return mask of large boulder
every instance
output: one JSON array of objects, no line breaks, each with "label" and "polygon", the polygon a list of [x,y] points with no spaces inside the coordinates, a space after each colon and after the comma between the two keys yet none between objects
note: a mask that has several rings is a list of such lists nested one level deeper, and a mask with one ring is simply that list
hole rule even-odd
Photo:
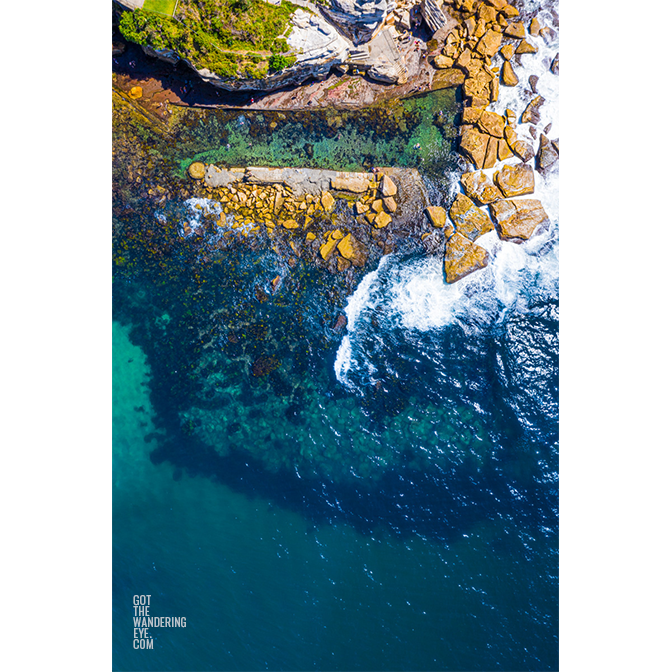
[{"label": "large boulder", "polygon": [[536,159],[537,170],[542,171],[546,170],[556,163],[559,157],[558,152],[551,141],[543,134],[541,134],[539,147]]},{"label": "large boulder", "polygon": [[515,53],[521,55],[519,54],[533,53],[537,53],[538,50],[537,47],[526,40],[522,40],[516,49]]},{"label": "large boulder", "polygon": [[366,248],[350,233],[349,233],[341,239],[337,246],[338,251],[343,258],[351,261],[354,266],[361,267],[365,265],[367,254]]},{"label": "large boulder", "polygon": [[485,109],[479,117],[477,124],[482,131],[497,138],[502,138],[504,135],[505,119],[500,115],[494,112]]},{"label": "large boulder", "polygon": [[521,139],[518,139],[515,130],[508,125],[505,129],[505,138],[513,153],[520,158],[525,163],[534,157],[535,153],[533,147],[528,143]]},{"label": "large boulder", "polygon": [[477,168],[482,168],[484,161],[489,140],[489,136],[480,132],[474,128],[468,128],[462,135],[460,139],[460,149],[475,166]]},{"label": "large boulder", "polygon": [[453,67],[444,70],[440,70],[435,73],[432,82],[431,89],[434,90],[446,88],[454,88],[463,84],[465,80],[466,76],[465,72],[457,68]]},{"label": "large boulder", "polygon": [[520,82],[511,64],[508,60],[505,60],[502,67],[502,83],[506,86],[512,87],[517,85]]},{"label": "large boulder", "polygon": [[191,177],[196,180],[200,180],[204,178],[206,173],[205,163],[199,162],[194,162],[188,167],[188,172]]},{"label": "large boulder", "polygon": [[476,171],[463,173],[460,180],[467,196],[481,205],[486,205],[496,200],[502,199],[503,195],[497,186],[495,186],[488,176],[482,171]]},{"label": "large boulder", "polygon": [[523,24],[519,22],[515,22],[509,24],[504,31],[504,36],[511,37],[517,39],[523,39],[525,36],[525,28]]},{"label": "large boulder", "polygon": [[483,248],[475,244],[458,232],[454,232],[446,242],[444,257],[444,271],[446,283],[451,284],[480,269],[484,268],[488,264],[489,258],[488,252]]},{"label": "large boulder", "polygon": [[505,197],[510,198],[522,195],[534,193],[535,186],[534,171],[531,166],[521,163],[513,166],[506,165],[494,175],[494,180],[497,185]]},{"label": "large boulder", "polygon": [[447,218],[446,212],[444,208],[439,206],[428,206],[425,211],[426,215],[433,226],[437,228],[443,228],[446,222]]},{"label": "large boulder", "polygon": [[539,123],[540,117],[539,108],[544,104],[545,100],[541,95],[537,95],[526,107],[521,117],[521,123],[526,123],[530,122],[533,124]]},{"label": "large boulder", "polygon": [[475,48],[476,51],[484,56],[493,57],[499,49],[502,41],[502,33],[492,30],[488,30],[480,39]]},{"label": "large boulder", "polygon": [[493,223],[488,215],[482,210],[478,208],[470,198],[461,194],[458,194],[449,211],[450,217],[455,226],[456,231],[471,241],[475,240],[483,234],[493,230]]},{"label": "large boulder", "polygon": [[380,192],[383,197],[394,197],[397,193],[397,187],[394,182],[388,175],[384,174],[381,179],[380,184]]},{"label": "large boulder", "polygon": [[536,199],[519,199],[515,200],[501,200],[488,205],[495,224],[499,237],[503,240],[519,243],[529,239],[540,225],[548,222],[548,217],[540,201]]}]

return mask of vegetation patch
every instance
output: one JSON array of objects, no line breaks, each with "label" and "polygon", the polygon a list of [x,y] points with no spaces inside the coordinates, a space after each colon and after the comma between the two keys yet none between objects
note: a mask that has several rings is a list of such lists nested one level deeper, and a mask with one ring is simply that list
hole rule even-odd
[{"label": "vegetation patch", "polygon": [[143,10],[163,14],[170,17],[172,15],[178,0],[145,0],[143,4]]},{"label": "vegetation patch", "polygon": [[170,49],[199,68],[206,68],[224,78],[262,78],[270,71],[281,70],[296,61],[284,37],[288,29],[290,16],[298,7],[285,0],[276,6],[260,0],[181,0],[173,18],[165,11],[154,7],[174,5],[174,0],[147,0],[143,9],[123,12],[118,28],[127,40],[158,50]]}]

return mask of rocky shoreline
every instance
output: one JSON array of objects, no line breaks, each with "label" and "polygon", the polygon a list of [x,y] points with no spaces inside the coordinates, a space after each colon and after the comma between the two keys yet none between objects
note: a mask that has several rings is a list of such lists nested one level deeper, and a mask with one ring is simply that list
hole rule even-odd
[{"label": "rocky shoreline", "polygon": [[[444,5],[446,22],[435,34],[433,50],[417,71],[428,72],[427,88],[460,87],[464,102],[457,149],[474,167],[460,176],[461,191],[447,209],[428,202],[417,170],[407,197],[424,212],[427,229],[414,231],[428,252],[437,253],[436,232],[442,232],[445,280],[451,284],[488,265],[489,253],[475,242],[482,235],[494,230],[503,242],[522,243],[549,225],[549,218],[540,200],[528,197],[535,192],[535,169],[543,174],[555,167],[559,157],[559,139],[549,139],[550,123],[540,132],[535,131],[545,99],[535,91],[536,81],[530,76],[531,98],[520,116],[508,108],[504,115],[491,110],[499,99],[500,87],[520,86],[515,70],[524,58],[533,58],[538,49],[534,40],[551,40],[555,35],[553,27],[543,25],[536,16],[524,19],[516,8],[502,0],[454,0]],[[387,252],[394,248],[395,221],[402,218],[408,235],[409,212],[395,200],[398,188],[393,176],[404,169],[382,168],[376,173],[346,173],[305,168],[225,167],[192,163],[189,173],[199,184],[199,196],[217,200],[222,211],[217,225],[228,230],[223,236],[234,235],[239,227],[246,238],[264,229],[271,239],[282,229],[302,238],[289,241],[289,250],[303,249],[303,255],[324,263],[334,258],[329,270],[341,271],[353,265],[362,266],[373,244]],[[267,96],[256,104],[258,110],[276,106],[323,106],[338,101],[347,106],[354,82],[364,82],[362,78],[331,76],[328,80]],[[529,124],[531,137],[539,139],[537,148],[517,134],[517,123]],[[412,92],[416,79],[396,86],[382,86],[388,96],[398,95],[402,87]],[[141,103],[146,91],[138,84],[125,90],[128,97]],[[333,226],[313,228],[313,219],[328,221],[333,210],[340,212],[338,223],[331,217]],[[559,74],[559,53],[548,66],[553,77]],[[166,111],[167,98],[157,105]],[[380,238],[383,228],[391,235]],[[123,90],[130,80],[119,85]],[[400,187],[401,196],[408,187]],[[342,95],[344,86],[350,94]],[[199,232],[185,231],[185,236]]]}]

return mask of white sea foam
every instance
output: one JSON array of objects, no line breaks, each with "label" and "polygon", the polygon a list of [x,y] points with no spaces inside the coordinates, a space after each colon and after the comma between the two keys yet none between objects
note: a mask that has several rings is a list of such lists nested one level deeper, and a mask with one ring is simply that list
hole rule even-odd
[{"label": "white sea foam", "polygon": [[[217,216],[221,214],[222,208],[220,202],[205,198],[191,198],[184,201],[187,211],[187,222],[182,222],[180,234],[183,236],[191,235],[202,227],[204,215],[208,215]],[[185,231],[185,223],[192,232],[188,234]]]},{"label": "white sea foam", "polygon": [[[376,319],[387,328],[398,326],[409,332],[427,332],[458,324],[468,333],[489,328],[505,320],[512,312],[524,313],[540,298],[557,298],[559,277],[558,238],[559,214],[558,169],[543,175],[535,170],[535,193],[522,198],[536,198],[541,201],[550,219],[550,226],[521,245],[500,241],[493,230],[476,241],[490,253],[490,264],[483,270],[476,272],[449,286],[443,280],[442,258],[434,257],[405,262],[392,256],[384,257],[376,270],[364,277],[347,304],[348,330],[341,343],[334,366],[337,378],[344,385],[355,388],[351,378],[355,371],[374,383],[377,369],[368,358],[364,341],[372,338],[369,318],[375,311]],[[558,138],[560,130],[559,103],[559,77],[551,73],[550,64],[560,48],[557,35],[547,43],[542,37],[527,37],[538,49],[538,53],[521,56],[521,65],[514,65],[520,82],[517,87],[500,87],[499,100],[489,108],[501,114],[509,107],[519,117],[535,94],[529,92],[529,75],[539,76],[536,88],[546,101],[539,109],[541,120],[536,126],[540,132],[551,122],[550,139]],[[551,14],[536,0],[527,0],[526,10],[541,9],[537,15],[543,26],[552,26]],[[518,124],[517,134],[537,148],[539,140],[532,137],[529,124]],[[517,164],[520,159],[513,157],[484,172],[491,175],[504,164]],[[498,54],[492,65],[501,67],[502,61]]]}]

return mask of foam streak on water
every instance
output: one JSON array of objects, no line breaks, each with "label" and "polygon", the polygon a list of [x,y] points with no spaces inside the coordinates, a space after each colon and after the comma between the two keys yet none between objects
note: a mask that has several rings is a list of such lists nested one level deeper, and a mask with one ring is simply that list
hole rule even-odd
[{"label": "foam streak on water", "polygon": [[[493,230],[476,241],[490,253],[490,264],[486,269],[474,273],[451,285],[443,282],[442,258],[404,259],[392,256],[383,258],[378,268],[363,279],[347,304],[348,328],[337,353],[334,368],[339,382],[355,390],[354,376],[371,384],[377,381],[377,369],[370,358],[363,340],[371,340],[372,321],[379,329],[399,327],[407,332],[407,338],[412,341],[412,333],[437,331],[456,323],[468,334],[482,333],[504,323],[512,315],[523,315],[542,301],[558,298],[559,266],[558,231],[559,222],[558,169],[558,164],[544,175],[535,170],[535,193],[524,197],[540,199],[551,223],[528,241],[520,245],[500,241]],[[539,110],[541,118],[536,139],[530,133],[531,124],[517,124],[517,135],[538,149],[539,135],[548,124],[553,124],[547,136],[552,139],[559,138],[559,77],[550,72],[550,64],[560,48],[557,33],[549,38],[526,36],[538,49],[537,54],[525,54],[513,65],[521,83],[515,87],[500,86],[499,100],[490,107],[502,115],[508,107],[519,117],[536,94],[531,91],[528,81],[531,75],[538,76],[537,91],[546,100]],[[537,14],[542,26],[552,26],[553,20],[548,7]],[[521,159],[513,157],[484,172],[490,176],[504,164],[517,164]],[[525,14],[539,8],[539,2],[531,1],[522,4]],[[503,61],[499,53],[493,60],[493,66],[501,66]]]}]

